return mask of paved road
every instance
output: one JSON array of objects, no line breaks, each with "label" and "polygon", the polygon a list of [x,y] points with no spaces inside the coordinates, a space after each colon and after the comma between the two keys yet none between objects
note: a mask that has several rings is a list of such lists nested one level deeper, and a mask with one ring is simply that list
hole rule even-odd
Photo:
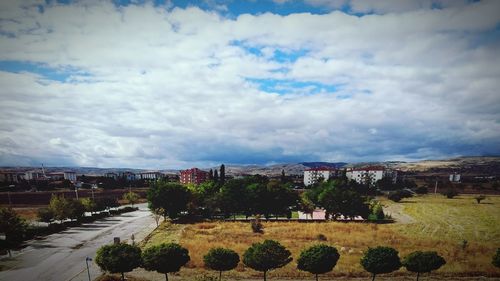
[{"label": "paved road", "polygon": [[[3,257],[0,261],[0,266],[7,269],[0,272],[0,280],[20,280],[27,281],[31,280],[46,281],[88,280],[85,262],[87,256],[94,258],[96,251],[100,246],[111,243],[114,237],[119,237],[122,241],[129,240],[133,233],[137,241],[156,226],[154,220],[145,204],[140,204],[138,211],[123,214],[83,225],[79,227],[72,227],[63,232],[50,235],[41,240],[33,240],[28,242],[28,246],[19,252],[15,252],[12,258]],[[96,265],[91,262],[91,278],[97,277],[100,272]]]}]

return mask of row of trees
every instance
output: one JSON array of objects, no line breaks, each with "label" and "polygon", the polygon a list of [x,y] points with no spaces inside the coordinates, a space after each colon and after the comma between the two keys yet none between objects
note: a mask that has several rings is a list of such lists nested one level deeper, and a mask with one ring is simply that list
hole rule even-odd
[{"label": "row of trees", "polygon": [[285,216],[290,218],[292,210],[298,210],[311,214],[315,208],[320,207],[326,210],[328,217],[336,219],[342,215],[346,218],[351,219],[360,216],[367,219],[371,212],[368,196],[362,194],[361,191],[366,192],[362,187],[355,183],[341,180],[337,180],[319,183],[309,190],[301,195],[293,189],[291,184],[276,180],[270,180],[266,177],[258,176],[250,176],[245,178],[228,180],[221,186],[220,182],[208,181],[201,184],[184,186],[177,183],[159,181],[152,183],[147,195],[149,206],[153,212],[174,219],[185,213],[206,218],[211,218],[215,216],[234,217],[241,215],[248,217],[254,215],[261,215],[268,219],[272,217]]},{"label": "row of trees", "polygon": [[299,199],[298,195],[289,184],[283,184],[279,181],[269,180],[265,177],[257,176],[253,176],[242,179],[233,179],[226,181],[222,186],[220,182],[211,181],[207,181],[199,185],[192,185],[184,186],[180,184],[162,181],[158,181],[152,184],[147,195],[149,206],[153,212],[162,214],[164,217],[177,218],[184,213],[209,218],[216,216],[222,216],[227,217],[239,215],[249,216],[254,215],[261,214],[268,218],[272,216],[291,216],[291,210],[296,207]]},{"label": "row of trees", "polygon": [[100,198],[96,199],[88,198],[84,198],[79,200],[71,198],[65,198],[64,196],[52,195],[48,208],[42,208],[38,210],[38,216],[40,221],[50,223],[57,220],[61,222],[67,219],[80,221],[84,216],[85,212],[89,212],[91,213],[103,211],[107,211],[111,208],[120,206],[115,198]]},{"label": "row of trees", "polygon": [[[168,273],[176,272],[190,260],[189,251],[176,243],[165,243],[148,248],[142,252],[139,247],[125,244],[117,244],[102,246],[97,253],[96,262],[103,270],[113,273],[121,273],[124,280],[124,273],[141,266],[147,270],[154,271],[164,274],[167,281],[168,281]],[[364,269],[372,274],[372,281],[380,274],[390,273],[404,267],[409,271],[417,274],[417,281],[422,273],[429,273],[442,267],[447,262],[436,251],[414,251],[401,260],[397,250],[389,247],[376,247],[367,249],[360,262]],[[293,260],[291,252],[275,240],[266,240],[261,243],[254,243],[245,251],[242,257],[243,265],[263,273],[263,280],[267,281],[267,273],[271,270],[283,267]],[[341,257],[336,248],[325,244],[317,244],[303,250],[297,260],[297,269],[314,274],[316,281],[320,275],[332,271]],[[223,248],[212,248],[203,257],[205,267],[217,271],[221,281],[223,271],[228,271],[236,268],[240,261],[239,255],[234,250]],[[495,266],[500,267],[500,248],[492,260]]]}]

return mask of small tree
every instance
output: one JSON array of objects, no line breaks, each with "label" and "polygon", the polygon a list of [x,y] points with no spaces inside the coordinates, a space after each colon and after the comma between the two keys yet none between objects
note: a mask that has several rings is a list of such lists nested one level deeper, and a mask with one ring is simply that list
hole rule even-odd
[{"label": "small tree", "polygon": [[83,198],[82,200],[81,198],[81,203],[82,203],[86,212],[90,212],[92,214],[97,209],[97,205],[95,201],[93,199],[89,198]]},{"label": "small tree", "polygon": [[487,198],[483,195],[479,195],[473,198],[477,199],[476,200],[479,205],[483,199],[484,200]]},{"label": "small tree", "polygon": [[229,249],[221,248],[212,248],[203,258],[205,266],[213,270],[219,271],[219,281],[221,280],[222,275],[222,271],[226,271],[234,269],[238,264],[240,260],[238,254],[234,251]]},{"label": "small tree", "polygon": [[41,208],[37,210],[37,212],[38,220],[42,222],[48,223],[50,225],[54,218],[54,215],[52,211],[48,208]]},{"label": "small tree", "polygon": [[139,247],[130,245],[123,243],[118,244],[106,245],[98,249],[96,256],[95,261],[100,268],[105,271],[112,273],[121,273],[122,281],[124,280],[124,273],[129,272],[141,265],[141,250]]},{"label": "small tree", "polygon": [[361,259],[361,264],[365,270],[373,274],[372,281],[374,280],[377,274],[389,273],[399,269],[401,266],[400,257],[399,259],[398,253],[395,249],[388,247],[382,247],[380,246],[375,248],[369,248],[368,250]]},{"label": "small tree", "polygon": [[124,194],[123,195],[123,199],[133,206],[134,206],[135,202],[136,204],[140,198],[139,194],[131,191]]},{"label": "small tree", "polygon": [[280,268],[292,261],[291,254],[286,248],[279,243],[275,241],[271,240],[266,240],[261,243],[255,243],[249,248],[245,252],[243,256],[243,263],[254,270],[261,271],[264,273],[264,281],[267,281],[266,276],[268,271],[273,269]]},{"label": "small tree", "polygon": [[494,266],[500,268],[500,248],[498,248],[495,255],[493,256],[492,263]]},{"label": "small tree", "polygon": [[443,195],[447,197],[449,199],[451,199],[458,195],[458,192],[454,189],[452,188],[448,188],[447,190],[443,192]]},{"label": "small tree", "polygon": [[159,245],[153,246],[145,250],[142,255],[143,266],[146,270],[155,271],[165,274],[166,281],[168,281],[168,273],[172,272],[176,272],[190,260],[189,251],[178,244],[174,243],[164,243]]},{"label": "small tree", "polygon": [[301,253],[297,261],[297,269],[305,271],[315,274],[316,281],[318,281],[318,275],[326,273],[332,271],[334,267],[335,267],[340,256],[336,248],[330,246],[324,245],[315,245],[301,252]]},{"label": "small tree", "polygon": [[445,259],[439,255],[434,251],[423,252],[421,251],[416,251],[411,253],[405,257],[402,263],[405,268],[409,271],[417,273],[417,281],[419,280],[420,273],[430,273],[430,272],[438,269],[446,263]]},{"label": "small tree", "polygon": [[4,248],[8,251],[10,257],[11,255],[11,249],[19,245],[23,240],[25,232],[27,227],[26,223],[15,211],[10,208],[0,208],[0,233],[4,233],[5,236],[5,240],[0,240],[1,244],[0,246]]}]

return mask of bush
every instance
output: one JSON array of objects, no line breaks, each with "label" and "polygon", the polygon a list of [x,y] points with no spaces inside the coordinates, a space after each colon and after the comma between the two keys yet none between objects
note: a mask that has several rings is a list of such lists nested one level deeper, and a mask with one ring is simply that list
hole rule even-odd
[{"label": "bush", "polygon": [[402,263],[408,271],[415,272],[417,273],[417,281],[419,280],[420,273],[430,273],[430,272],[438,269],[446,263],[445,259],[437,254],[437,252],[431,251],[427,252],[417,251],[411,253],[405,257]]},{"label": "bush", "polygon": [[500,248],[498,248],[495,255],[493,256],[492,263],[494,266],[500,268]]},{"label": "bush", "polygon": [[316,281],[318,281],[318,275],[326,273],[332,271],[334,267],[335,267],[340,256],[336,248],[330,246],[324,245],[315,245],[301,252],[301,253],[297,261],[297,269],[305,271],[315,274]]},{"label": "bush", "polygon": [[451,199],[458,195],[458,192],[454,189],[450,188],[448,189],[442,193],[445,196],[450,199]]},{"label": "bush", "polygon": [[420,186],[422,187],[419,187],[414,191],[418,194],[427,194],[428,192],[428,188],[424,186]]},{"label": "bush", "polygon": [[487,198],[483,195],[479,195],[473,198],[477,199],[476,200],[478,204],[480,204],[482,200],[486,199]]},{"label": "bush", "polygon": [[221,248],[212,248],[203,258],[205,266],[213,270],[219,271],[219,281],[221,281],[222,271],[226,271],[234,269],[238,264],[240,260],[238,254],[234,251],[229,249]]},{"label": "bush", "polygon": [[111,273],[121,273],[122,277],[122,281],[124,280],[124,272],[129,272],[141,265],[141,249],[138,247],[122,243],[117,244],[107,245],[100,247],[96,254],[95,262],[102,270],[107,271]]},{"label": "bush", "polygon": [[395,249],[388,247],[378,247],[374,248],[369,248],[362,258],[360,262],[364,269],[369,272],[373,274],[372,280],[374,280],[377,274],[389,273],[399,269],[401,266],[400,257],[399,259],[398,253]]},{"label": "bush", "polygon": [[263,226],[260,220],[260,218],[258,215],[255,219],[251,220],[251,228],[254,233],[263,233]]},{"label": "bush", "polygon": [[168,273],[172,272],[176,272],[180,270],[180,268],[190,261],[189,251],[178,244],[174,243],[164,243],[159,245],[153,246],[145,250],[142,255],[143,266],[146,270],[155,271],[165,274],[166,281],[168,281]]},{"label": "bush", "polygon": [[323,234],[318,234],[316,237],[317,240],[320,241],[327,241],[327,237]]},{"label": "bush", "polygon": [[400,193],[395,192],[391,192],[390,194],[389,192],[388,199],[389,199],[393,201],[394,202],[400,202],[402,198],[399,194]]},{"label": "bush", "polygon": [[272,240],[266,240],[261,243],[255,243],[249,248],[245,252],[243,256],[243,263],[247,266],[255,270],[264,272],[264,281],[267,281],[266,277],[267,271],[285,266],[287,264],[292,261],[291,254],[286,248],[277,242]]},{"label": "bush", "polygon": [[48,208],[41,208],[37,210],[37,215],[39,219],[39,221],[43,222],[48,223],[50,224],[53,220],[54,219],[54,215],[52,211]]}]

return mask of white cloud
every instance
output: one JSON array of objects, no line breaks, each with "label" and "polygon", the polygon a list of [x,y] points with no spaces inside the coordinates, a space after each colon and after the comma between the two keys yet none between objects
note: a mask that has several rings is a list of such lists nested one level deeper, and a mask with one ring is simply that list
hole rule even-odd
[{"label": "white cloud", "polygon": [[[169,10],[149,4],[117,8],[108,2],[95,1],[82,4],[49,6],[40,14],[36,6],[22,10],[12,3],[1,8],[2,31],[11,35],[0,37],[0,60],[28,61],[42,63],[55,68],[70,66],[90,75],[75,72],[70,83],[53,81],[32,73],[0,72],[0,139],[10,140],[0,145],[0,165],[18,157],[24,163],[41,161],[91,166],[121,166],[155,168],[207,165],[221,161],[262,162],[305,160],[349,161],[394,158],[402,159],[470,153],[498,153],[500,98],[497,94],[499,75],[498,41],[484,43],[480,37],[487,37],[499,23],[498,2],[486,2],[437,10],[422,9],[405,13],[357,17],[338,12],[323,15],[295,14],[284,16],[269,14],[243,15],[231,20],[194,7]],[[338,85],[339,89],[333,93],[310,94],[305,86],[294,94],[282,95],[266,93],[245,78],[284,79],[294,82],[313,82]],[[280,62],[271,59],[276,49],[290,51],[308,49],[307,53],[294,62]],[[250,53],[233,42],[244,42],[249,46],[262,49],[264,57]],[[376,8],[357,6],[359,10]],[[276,72],[280,67],[289,71]]]}]

